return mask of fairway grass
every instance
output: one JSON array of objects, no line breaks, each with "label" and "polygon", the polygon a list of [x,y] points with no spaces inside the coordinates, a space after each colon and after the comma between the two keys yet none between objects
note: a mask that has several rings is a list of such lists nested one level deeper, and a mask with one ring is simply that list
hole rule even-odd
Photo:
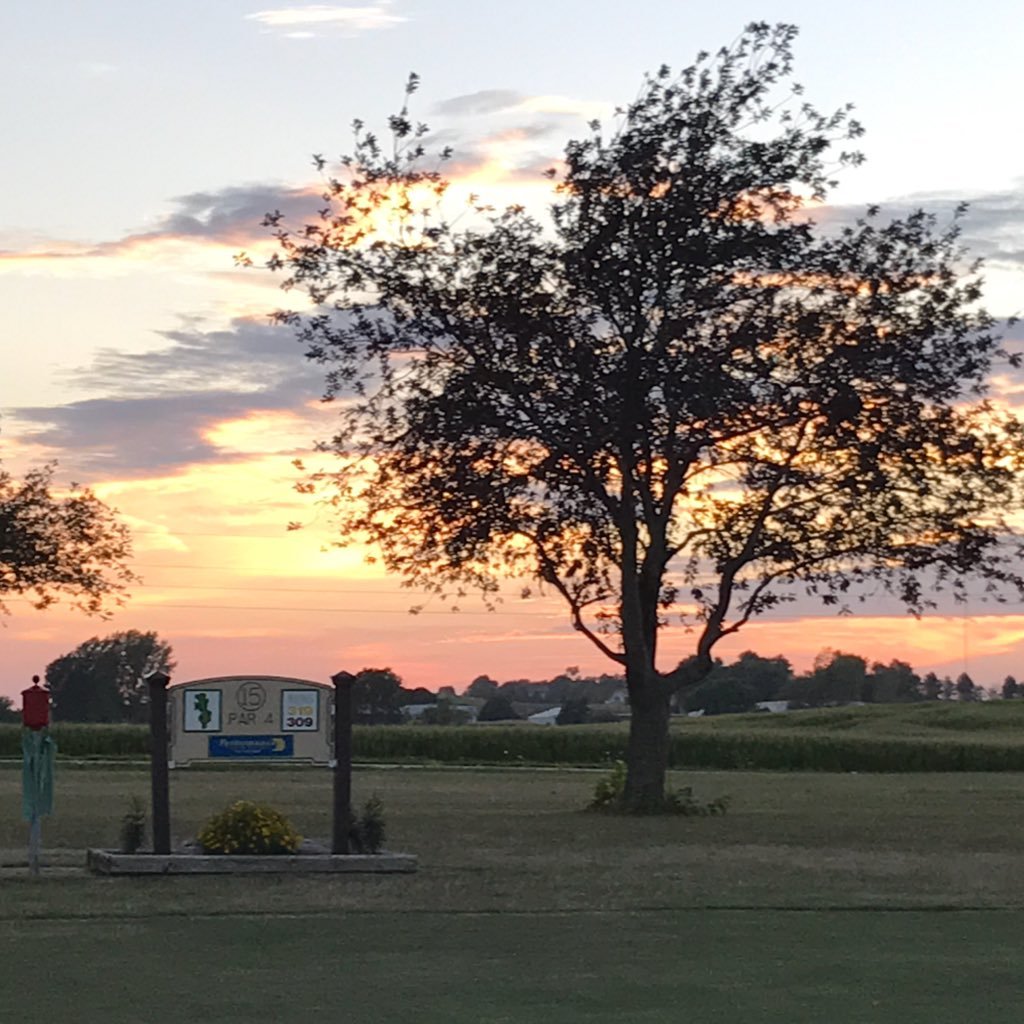
[{"label": "fairway grass", "polygon": [[339,916],[35,922],[30,928],[0,923],[0,956],[9,977],[30,977],[36,964],[45,963],[49,982],[31,993],[21,986],[0,986],[0,1020],[30,1024],[70,1021],[103,1024],[146,1024],[346,1021],[350,1024],[577,1024],[640,1024],[683,1021],[779,1024],[904,1022],[1018,1024],[1023,989],[1017,960],[1023,914],[670,911],[661,913],[489,914],[344,914]]},{"label": "fairway grass", "polygon": [[[0,918],[208,913],[297,913],[345,911],[566,911],[768,907],[789,908],[1024,908],[1024,873],[1019,869],[1024,841],[1024,776],[1014,774],[830,775],[819,773],[689,773],[673,776],[673,784],[691,784],[698,799],[730,795],[730,813],[716,818],[626,818],[583,812],[600,772],[539,770],[439,770],[406,768],[355,772],[355,801],[377,794],[384,802],[389,849],[419,855],[421,870],[404,878],[354,878],[96,879],[79,872],[86,846],[116,847],[119,821],[132,795],[147,796],[148,778],[143,770],[58,770],[55,816],[43,822],[44,849],[58,870],[34,886],[24,873],[25,827],[19,816],[20,772],[0,770],[0,866],[4,890]],[[172,779],[172,831],[176,841],[190,838],[207,817],[239,797],[265,801],[286,812],[304,836],[330,836],[330,772],[315,769],[176,771]]]},{"label": "fairway grass", "polygon": [[[149,777],[142,770],[58,769],[55,816],[43,824],[46,870],[38,880],[26,874],[19,772],[0,769],[0,961],[5,979],[25,977],[33,962],[46,962],[47,984],[38,992],[19,984],[0,985],[0,1023],[70,1020],[97,1024],[232,1021],[464,1022],[830,1021],[1018,1022],[1024,1001],[1017,956],[1024,923],[1024,777],[1012,774],[841,775],[734,772],[678,774],[671,782],[691,785],[700,799],[728,793],[733,801],[724,818],[626,819],[582,811],[601,773],[580,771],[391,769],[355,772],[356,803],[375,793],[383,799],[391,848],[420,856],[419,874],[399,877],[92,877],[80,869],[85,846],[115,846],[119,822],[132,795],[146,797]],[[329,836],[330,774],[324,770],[176,771],[172,777],[173,834],[183,840],[209,815],[240,796],[267,802],[285,811],[306,836]]]}]

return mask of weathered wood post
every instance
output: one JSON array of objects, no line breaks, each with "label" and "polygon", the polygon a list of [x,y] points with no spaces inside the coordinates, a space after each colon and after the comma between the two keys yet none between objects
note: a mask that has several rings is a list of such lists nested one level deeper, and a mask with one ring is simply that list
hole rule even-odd
[{"label": "weathered wood post", "polygon": [[352,687],[356,677],[347,671],[340,671],[331,677],[335,690],[334,741],[334,793],[332,854],[346,854],[350,853],[349,836],[351,809],[352,734],[353,700]]},{"label": "weathered wood post", "polygon": [[150,704],[151,782],[153,850],[154,854],[170,854],[169,771],[168,758],[167,687],[170,681],[170,676],[160,670],[148,676]]}]

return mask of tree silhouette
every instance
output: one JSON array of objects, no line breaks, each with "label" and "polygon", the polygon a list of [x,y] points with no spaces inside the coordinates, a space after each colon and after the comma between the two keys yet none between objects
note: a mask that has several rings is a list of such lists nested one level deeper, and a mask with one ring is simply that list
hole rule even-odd
[{"label": "tree silhouette", "polygon": [[96,722],[146,722],[149,714],[147,676],[157,670],[170,673],[174,666],[172,647],[154,632],[130,630],[115,633],[103,638],[91,638],[49,664],[45,673],[46,683],[51,692],[55,718],[67,721]]},{"label": "tree silhouette", "polygon": [[364,668],[357,674],[352,687],[353,719],[357,724],[394,724],[402,721],[403,690],[402,681],[390,668]]},{"label": "tree silhouette", "polygon": [[[323,210],[307,224],[290,228],[278,212],[266,217],[280,245],[270,263],[319,307],[311,316],[282,310],[312,359],[326,365],[328,397],[343,397],[337,432],[324,446],[340,456],[335,470],[312,475],[307,487],[324,486],[336,510],[340,541],[375,544],[386,568],[426,591],[497,596],[501,578],[532,578],[564,599],[574,628],[625,671],[632,708],[625,803],[636,810],[664,807],[670,697],[711,671],[713,647],[753,618],[804,592],[839,610],[881,588],[917,613],[972,572],[997,585],[1024,586],[1007,555],[1008,515],[1021,506],[1022,431],[1016,419],[980,401],[988,369],[1000,351],[993,318],[980,309],[977,267],[963,275],[958,217],[944,227],[924,211],[884,223],[875,208],[847,226],[821,231],[811,213],[827,197],[837,167],[861,159],[841,146],[862,131],[845,110],[822,115],[787,87],[795,28],[755,23],[734,44],[674,75],[666,66],[650,77],[609,134],[599,125],[567,146],[547,218],[516,205],[496,210],[474,200],[462,220],[450,220],[442,200],[449,186],[405,107],[390,120],[391,146],[356,124],[355,151],[325,183]],[[673,670],[657,660],[661,627],[680,618],[694,628],[693,654]]]},{"label": "tree silhouette", "polygon": [[62,498],[52,493],[53,465],[29,471],[21,481],[0,468],[0,611],[6,611],[3,597],[27,595],[36,608],[47,607],[64,595],[88,613],[104,613],[112,603],[120,603],[127,585],[136,578],[126,566],[131,550],[127,528],[115,518],[115,514],[89,490],[74,489]]}]

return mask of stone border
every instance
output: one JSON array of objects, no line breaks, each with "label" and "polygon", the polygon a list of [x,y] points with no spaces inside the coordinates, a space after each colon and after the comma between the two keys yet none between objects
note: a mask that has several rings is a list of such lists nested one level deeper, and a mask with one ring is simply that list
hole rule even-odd
[{"label": "stone border", "polygon": [[167,855],[148,853],[124,854],[109,850],[89,849],[86,855],[86,867],[94,873],[110,875],[250,874],[363,873],[387,874],[416,872],[419,858],[409,854],[384,852],[374,855],[353,854],[349,855],[315,854],[256,856],[228,855],[211,855],[180,853]]}]

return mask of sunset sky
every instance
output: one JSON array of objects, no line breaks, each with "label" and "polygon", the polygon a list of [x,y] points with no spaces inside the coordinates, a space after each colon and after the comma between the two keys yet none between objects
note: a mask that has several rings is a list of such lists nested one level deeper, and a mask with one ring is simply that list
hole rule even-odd
[{"label": "sunset sky", "polygon": [[[310,155],[345,153],[355,116],[376,127],[398,106],[410,70],[423,80],[412,111],[455,148],[454,181],[498,201],[543,206],[550,192],[540,171],[558,157],[566,140],[636,95],[643,73],[733,41],[751,19],[799,24],[796,78],[819,109],[855,102],[868,163],[847,173],[832,201],[838,209],[874,202],[895,213],[920,204],[947,213],[959,199],[971,201],[966,240],[987,262],[987,304],[1000,317],[1024,312],[1024,137],[1020,123],[1023,22],[1016,0],[833,3],[669,0],[522,0],[516,5],[463,0],[364,0],[358,5],[284,5],[236,0],[11,0],[0,17],[0,86],[6,99],[0,180],[1,460],[13,472],[56,458],[61,482],[82,481],[119,509],[133,531],[139,584],[126,607],[105,623],[59,607],[40,612],[14,599],[0,631],[0,694],[14,694],[52,660],[89,637],[123,629],[157,630],[176,650],[176,681],[244,671],[325,679],[336,670],[389,665],[411,685],[464,685],[482,672],[503,679],[548,677],[571,665],[595,672],[615,669],[572,630],[556,601],[510,599],[496,615],[468,601],[456,615],[434,601],[417,617],[407,611],[420,600],[353,550],[324,552],[331,536],[329,514],[295,492],[293,460],[331,430],[332,410],[318,403],[323,379],[285,329],[270,327],[266,315],[284,301],[272,274],[234,267],[236,252],[270,253],[260,217],[277,208],[307,217],[317,208],[318,181]],[[787,656],[801,669],[825,646],[956,675],[966,667],[977,682],[994,686],[1008,671],[1024,677],[1024,606],[973,603],[917,622],[885,604],[845,619],[803,603],[750,626],[718,653],[729,659],[745,649]],[[680,630],[664,635],[664,668],[687,654],[694,637]],[[1024,379],[1002,376],[995,389],[1011,403],[1024,402]]]}]

